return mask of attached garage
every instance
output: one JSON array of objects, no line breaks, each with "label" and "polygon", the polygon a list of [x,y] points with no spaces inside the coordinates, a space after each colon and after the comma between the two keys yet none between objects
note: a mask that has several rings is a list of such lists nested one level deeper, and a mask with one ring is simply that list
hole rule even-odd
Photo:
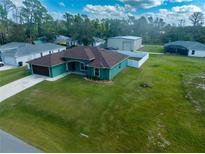
[{"label": "attached garage", "polygon": [[32,65],[32,70],[34,74],[42,75],[46,76],[50,76],[49,72],[49,68],[47,67],[40,66]]}]

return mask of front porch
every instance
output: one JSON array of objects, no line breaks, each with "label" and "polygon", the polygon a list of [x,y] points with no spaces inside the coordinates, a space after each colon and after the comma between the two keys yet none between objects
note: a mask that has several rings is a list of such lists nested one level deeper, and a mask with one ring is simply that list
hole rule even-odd
[{"label": "front porch", "polygon": [[71,62],[67,62],[66,65],[66,71],[69,73],[79,75],[85,76],[88,75],[88,68],[85,64],[85,63],[80,62],[76,61],[69,61]]}]

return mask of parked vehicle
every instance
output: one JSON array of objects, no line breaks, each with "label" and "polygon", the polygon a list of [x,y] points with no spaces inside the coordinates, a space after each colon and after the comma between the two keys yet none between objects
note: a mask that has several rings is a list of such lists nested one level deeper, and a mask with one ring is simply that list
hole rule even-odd
[{"label": "parked vehicle", "polygon": [[0,67],[3,67],[4,65],[4,63],[0,61]]}]

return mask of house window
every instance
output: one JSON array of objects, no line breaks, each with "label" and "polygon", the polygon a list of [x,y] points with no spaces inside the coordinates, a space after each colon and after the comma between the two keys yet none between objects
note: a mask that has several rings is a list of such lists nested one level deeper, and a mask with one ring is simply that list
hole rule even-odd
[{"label": "house window", "polygon": [[97,67],[95,70],[95,76],[98,77],[100,76],[100,71]]},{"label": "house window", "polygon": [[195,50],[192,50],[192,55],[195,55]]},{"label": "house window", "polygon": [[84,70],[88,70],[88,67],[84,65],[86,64],[82,63],[81,64],[80,66],[81,70],[86,71]]},{"label": "house window", "polygon": [[119,69],[121,69],[121,64],[119,64]]}]

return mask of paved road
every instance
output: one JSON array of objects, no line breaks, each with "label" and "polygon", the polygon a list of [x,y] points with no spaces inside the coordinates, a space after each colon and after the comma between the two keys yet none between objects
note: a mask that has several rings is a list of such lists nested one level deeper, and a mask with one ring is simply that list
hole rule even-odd
[{"label": "paved road", "polygon": [[21,140],[1,130],[0,131],[0,153],[43,153],[43,152],[37,149],[30,145],[29,145]]},{"label": "paved road", "polygon": [[45,80],[46,79],[48,78],[46,77],[35,75],[31,75],[26,77],[25,77],[21,79],[15,81],[1,87],[0,88],[0,102],[1,102],[12,96],[13,96],[24,90],[33,86]]}]

